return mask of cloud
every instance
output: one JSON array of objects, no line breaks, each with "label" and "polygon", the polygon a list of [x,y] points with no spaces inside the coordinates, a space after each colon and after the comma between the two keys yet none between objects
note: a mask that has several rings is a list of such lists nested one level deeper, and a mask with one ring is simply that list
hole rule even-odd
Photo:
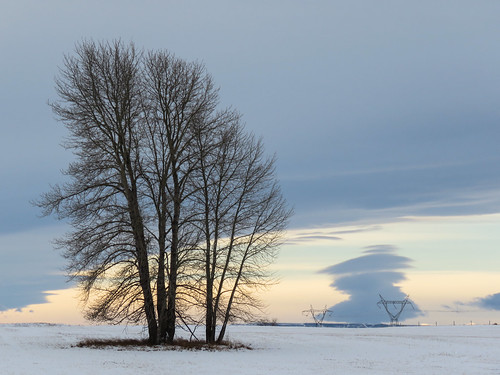
[{"label": "cloud", "polygon": [[364,232],[376,231],[381,229],[381,226],[375,225],[371,225],[369,226],[363,226],[353,227],[353,229],[335,230],[319,230],[308,229],[302,230],[292,230],[288,233],[287,237],[286,244],[300,244],[309,242],[322,241],[336,241],[343,240],[343,237],[338,235],[346,235]]},{"label": "cloud", "polygon": [[[64,127],[55,122],[45,101],[55,98],[53,79],[64,52],[70,53],[75,41],[86,35],[99,39],[118,34],[137,43],[137,47],[162,48],[166,45],[182,58],[203,60],[221,88],[221,105],[233,105],[243,112],[250,131],[263,136],[269,151],[278,155],[278,169],[283,191],[296,212],[292,220],[293,227],[321,225],[382,217],[392,219],[399,216],[491,213],[499,210],[500,165],[497,153],[500,110],[494,99],[500,96],[498,64],[500,56],[495,32],[499,26],[490,15],[499,12],[500,4],[492,1],[477,8],[472,2],[458,1],[451,16],[447,5],[429,1],[395,6],[365,0],[361,14],[357,2],[318,2],[313,8],[305,2],[291,2],[286,8],[269,2],[264,12],[243,2],[212,1],[192,9],[182,2],[140,6],[140,13],[148,16],[137,20],[138,6],[114,8],[113,2],[103,4],[98,16],[83,2],[78,5],[53,2],[24,9],[20,2],[9,2],[9,10],[2,9],[2,25],[6,40],[1,51],[10,58],[2,60],[2,70],[13,72],[3,77],[0,94],[3,99],[2,119],[5,124],[0,139],[0,179],[2,183],[0,233],[40,226],[35,210],[26,203],[60,180],[59,170],[71,160],[71,155],[58,146],[65,133]],[[186,27],[192,32],[173,39],[180,25]],[[50,25],[55,23],[72,32],[56,34]],[[25,50],[38,56],[36,64],[25,56]],[[207,40],[218,40],[215,44],[194,36],[200,29]],[[163,22],[164,13],[171,16],[170,22]],[[185,20],[177,14],[190,14]],[[119,17],[107,17],[118,12]],[[488,190],[497,193],[486,196]]]},{"label": "cloud", "polygon": [[316,241],[335,241],[342,240],[342,238],[337,236],[334,236],[326,234],[322,235],[318,234],[311,234],[309,235],[299,235],[289,238],[286,242],[285,240],[285,244],[295,244],[311,242]]},{"label": "cloud", "polygon": [[351,274],[356,275],[367,272],[370,273],[383,273],[383,271],[389,271],[397,269],[410,268],[409,263],[411,263],[411,259],[406,257],[400,256],[393,254],[395,248],[391,246],[385,246],[380,246],[370,247],[363,253],[367,254],[326,268],[320,272],[334,275]]},{"label": "cloud", "polygon": [[[317,180],[294,181],[282,180],[282,187],[288,200],[294,202],[296,214],[292,220],[292,226],[299,226],[305,222],[311,225],[321,225],[354,222],[362,220],[375,222],[378,217],[386,220],[404,216],[432,216],[483,214],[493,213],[500,211],[500,199],[498,193],[500,185],[500,163],[498,158],[487,158],[460,165],[449,165],[418,170],[398,170],[362,175],[323,176]],[[493,138],[499,138],[495,134],[489,134]],[[302,194],[306,190],[310,194]],[[390,145],[380,146],[390,148]]]},{"label": "cloud", "polygon": [[[333,276],[334,280],[331,286],[344,293],[349,295],[349,299],[329,308],[334,312],[328,315],[324,320],[335,321],[341,321],[355,323],[377,323],[389,321],[387,313],[376,304],[380,301],[379,293],[387,300],[403,300],[406,296],[396,284],[405,280],[405,274],[399,270],[410,268],[412,259],[394,254],[397,249],[390,245],[378,245],[365,248],[364,255],[337,264],[319,271]],[[420,314],[418,307],[414,304],[415,310],[406,308],[402,315],[402,319],[414,317]],[[395,309],[400,306],[388,306]]]},{"label": "cloud", "polygon": [[66,280],[61,271],[65,263],[61,255],[52,248],[51,242],[54,237],[60,236],[63,228],[59,226],[6,235],[0,235],[0,279],[0,310],[19,309],[32,304],[46,303],[46,290],[64,289],[68,287]]},{"label": "cloud", "polygon": [[351,234],[358,233],[375,231],[383,229],[382,228],[382,227],[378,225],[370,225],[372,226],[360,227],[353,229],[349,229],[329,232],[329,234],[335,235],[346,234]]},{"label": "cloud", "polygon": [[485,297],[479,298],[478,298],[474,304],[475,305],[485,309],[494,310],[500,310],[500,293],[496,293],[496,294],[489,295]]},{"label": "cloud", "polygon": [[[393,253],[397,252],[397,248],[395,246],[386,244],[388,245],[374,245],[365,247],[365,249],[364,253]],[[408,259],[410,258],[405,258]]]}]

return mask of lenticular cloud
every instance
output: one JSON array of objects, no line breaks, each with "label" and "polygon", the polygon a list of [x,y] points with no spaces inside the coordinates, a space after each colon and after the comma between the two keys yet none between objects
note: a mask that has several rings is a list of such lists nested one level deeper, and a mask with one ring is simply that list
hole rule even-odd
[{"label": "lenticular cloud", "polygon": [[[397,284],[406,279],[403,270],[411,267],[412,259],[396,254],[396,248],[390,245],[367,246],[362,256],[348,260],[326,268],[319,271],[333,276],[334,280],[331,285],[337,290],[349,295],[349,299],[339,303],[329,308],[332,312],[326,316],[325,320],[331,321],[355,323],[367,323],[374,324],[388,321],[388,316],[384,309],[380,309],[376,304],[380,299],[379,294],[388,300],[402,300],[407,296]],[[414,317],[420,314],[416,304],[414,309],[408,308],[402,313],[401,320]]]}]

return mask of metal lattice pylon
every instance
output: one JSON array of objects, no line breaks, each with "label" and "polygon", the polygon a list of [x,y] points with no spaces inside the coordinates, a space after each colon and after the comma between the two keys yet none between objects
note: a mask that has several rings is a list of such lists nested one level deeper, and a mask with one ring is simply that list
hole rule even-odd
[{"label": "metal lattice pylon", "polygon": [[[391,320],[391,325],[399,325],[399,318],[405,307],[408,303],[414,309],[413,303],[409,300],[408,294],[403,300],[394,300],[392,301],[386,300],[379,294],[381,300],[377,304],[380,309],[380,305],[383,305]],[[392,305],[396,311],[394,313],[389,310],[388,305]],[[397,310],[399,305],[399,311]]]},{"label": "metal lattice pylon", "polygon": [[314,309],[311,304],[309,310],[305,310],[303,311],[303,315],[308,316],[312,316],[317,327],[321,327],[323,325],[323,321],[327,313],[332,313],[334,312],[328,309],[327,310],[326,304],[324,308],[325,309],[318,310],[320,309]]}]

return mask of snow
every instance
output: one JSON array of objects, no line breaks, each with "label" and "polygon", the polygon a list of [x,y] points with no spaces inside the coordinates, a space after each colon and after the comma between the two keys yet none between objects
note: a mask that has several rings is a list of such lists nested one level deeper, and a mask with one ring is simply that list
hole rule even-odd
[{"label": "snow", "polygon": [[78,326],[31,324],[0,324],[0,374],[11,375],[34,374],[152,374],[265,374],[443,374],[500,374],[500,326],[450,326],[366,328],[267,327],[249,326],[230,326],[228,332],[228,339],[250,345],[254,350],[222,351],[218,352],[200,351],[173,351],[134,348],[122,349],[116,348],[100,349],[80,348],[72,346],[86,338],[138,338],[144,335],[143,327],[105,326]]}]

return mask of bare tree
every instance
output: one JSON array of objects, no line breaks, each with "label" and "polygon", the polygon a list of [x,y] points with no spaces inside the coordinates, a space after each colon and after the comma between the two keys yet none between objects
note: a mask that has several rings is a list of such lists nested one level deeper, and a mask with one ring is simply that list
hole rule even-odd
[{"label": "bare tree", "polygon": [[65,124],[69,132],[65,147],[73,151],[77,158],[65,172],[73,179],[69,183],[55,187],[38,202],[47,215],[55,211],[61,218],[71,220],[73,231],[58,242],[65,250],[65,257],[69,260],[68,270],[71,277],[78,280],[88,298],[91,292],[95,292],[95,303],[90,305],[87,316],[93,319],[117,321],[146,318],[150,342],[157,342],[157,325],[154,300],[151,288],[151,277],[148,250],[148,242],[139,191],[141,169],[140,142],[140,125],[143,113],[141,103],[141,54],[136,52],[133,45],[126,46],[119,41],[112,43],[97,44],[93,42],[84,42],[76,46],[76,56],[65,58],[56,86],[60,101],[51,105],[53,110]]},{"label": "bare tree", "polygon": [[[211,146],[201,138],[199,142],[200,169],[197,181],[200,185],[196,197],[200,207],[200,229],[204,236],[201,259],[204,264],[204,271],[201,284],[201,292],[205,314],[207,342],[219,342],[223,340],[228,322],[235,318],[249,320],[260,305],[253,292],[256,288],[268,286],[272,276],[266,268],[275,258],[277,248],[291,212],[286,206],[276,182],[274,167],[274,159],[265,159],[262,142],[244,133],[238,117],[234,117],[223,122],[225,126]],[[216,331],[218,324],[222,325],[216,339]]]},{"label": "bare tree", "polygon": [[[90,41],[77,45],[75,56],[65,58],[56,86],[60,100],[51,106],[70,132],[65,147],[73,151],[77,159],[65,170],[71,182],[55,186],[36,203],[48,214],[55,213],[62,219],[69,219],[73,230],[57,241],[68,261],[68,274],[81,285],[87,305],[85,314],[89,319],[116,322],[146,322],[151,343],[173,342],[177,321],[199,323],[197,316],[201,307],[206,326],[207,342],[222,341],[228,323],[234,318],[247,319],[258,303],[252,291],[268,284],[270,279],[265,267],[273,260],[290,212],[286,207],[275,178],[274,159],[265,158],[262,143],[244,132],[237,112],[230,109],[218,110],[218,92],[204,67],[197,63],[188,63],[164,51],[143,54],[119,41],[99,44]],[[217,324],[222,327],[216,340]]]},{"label": "bare tree", "polygon": [[211,78],[200,63],[188,63],[166,52],[151,52],[147,57],[145,67],[145,95],[148,110],[147,123],[147,136],[150,146],[149,159],[145,166],[145,175],[157,215],[159,248],[157,290],[160,336],[166,338],[167,342],[172,342],[175,334],[178,279],[182,265],[189,257],[185,253],[197,243],[197,235],[190,224],[194,215],[187,199],[192,192],[192,173],[197,167],[199,158],[196,156],[195,135],[199,133],[211,133],[217,124],[211,119],[218,103],[218,95]]}]

